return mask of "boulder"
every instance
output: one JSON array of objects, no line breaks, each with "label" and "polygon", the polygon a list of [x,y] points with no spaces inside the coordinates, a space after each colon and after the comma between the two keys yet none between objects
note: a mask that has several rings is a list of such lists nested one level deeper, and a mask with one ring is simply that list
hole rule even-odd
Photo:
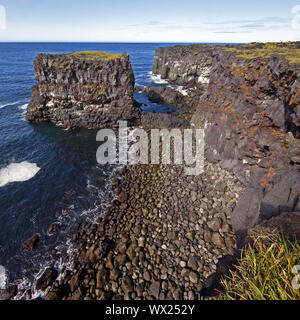
[{"label": "boulder", "polygon": [[39,243],[41,236],[38,234],[36,234],[24,242],[22,247],[24,251],[31,252],[31,253],[34,252]]},{"label": "boulder", "polygon": [[56,269],[52,268],[47,268],[39,279],[37,280],[36,285],[36,290],[40,290],[44,291],[45,290],[54,283],[58,276],[58,272]]}]

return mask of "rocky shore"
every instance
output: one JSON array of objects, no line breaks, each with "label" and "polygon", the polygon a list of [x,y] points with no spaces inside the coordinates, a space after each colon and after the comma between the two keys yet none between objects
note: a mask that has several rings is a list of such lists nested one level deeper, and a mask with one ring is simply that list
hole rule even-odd
[{"label": "rocky shore", "polygon": [[216,165],[207,163],[205,173],[198,177],[185,177],[183,169],[177,166],[140,166],[122,169],[122,179],[116,179],[113,183],[117,197],[98,225],[76,226],[74,240],[77,244],[78,250],[74,257],[73,272],[66,271],[61,280],[56,282],[46,296],[46,300],[59,299],[111,299],[115,300],[130,299],[173,299],[177,300],[186,299],[190,300],[199,299],[203,283],[208,276],[215,271],[218,259],[225,255],[234,253],[236,248],[235,238],[230,221],[231,214],[238,200],[243,188],[236,178]]}]

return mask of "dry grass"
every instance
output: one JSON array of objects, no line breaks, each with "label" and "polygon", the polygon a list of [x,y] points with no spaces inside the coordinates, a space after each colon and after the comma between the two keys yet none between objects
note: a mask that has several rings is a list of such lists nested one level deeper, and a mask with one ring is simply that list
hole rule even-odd
[{"label": "dry grass", "polygon": [[117,59],[121,59],[123,56],[120,54],[115,54],[97,51],[83,51],[79,52],[74,52],[67,55],[70,56],[77,57],[77,58],[91,61],[96,60],[103,60],[105,61]]},{"label": "dry grass", "polygon": [[240,45],[231,47],[224,47],[224,50],[229,51],[235,53],[237,57],[245,59],[266,58],[270,58],[272,55],[277,54],[285,56],[289,63],[293,63],[300,64],[300,48],[299,43],[295,42],[288,42],[286,43],[267,43],[261,44],[257,43],[245,44]]},{"label": "dry grass", "polygon": [[253,236],[254,241],[254,245],[250,247],[242,253],[240,262],[236,270],[232,272],[231,278],[226,279],[223,281],[226,291],[220,298],[222,300],[300,300],[300,290],[293,289],[292,282],[293,278],[296,276],[293,272],[293,267],[300,264],[300,243],[287,241],[284,237],[276,233],[260,234],[258,233]]}]

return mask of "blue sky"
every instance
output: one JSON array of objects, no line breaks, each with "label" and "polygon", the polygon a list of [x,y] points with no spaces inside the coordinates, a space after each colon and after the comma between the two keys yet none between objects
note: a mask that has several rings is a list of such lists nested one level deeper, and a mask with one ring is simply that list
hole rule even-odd
[{"label": "blue sky", "polygon": [[[0,29],[0,41],[58,41],[141,42],[240,42],[263,41],[289,41],[300,40],[300,20],[291,12],[294,6],[299,5],[299,16],[300,14],[300,0],[253,0],[249,1],[217,0],[150,0],[146,1],[128,0],[85,0],[0,0],[0,7],[4,6],[6,13],[6,29]],[[299,21],[299,28],[292,27],[293,19]]]}]

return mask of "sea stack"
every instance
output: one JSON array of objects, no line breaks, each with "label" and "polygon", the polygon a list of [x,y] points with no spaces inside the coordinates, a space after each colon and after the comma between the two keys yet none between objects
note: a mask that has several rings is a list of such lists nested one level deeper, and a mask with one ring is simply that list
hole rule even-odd
[{"label": "sea stack", "polygon": [[134,75],[128,54],[113,54],[94,51],[55,55],[51,54],[39,54],[34,61],[35,76],[38,84],[32,87],[32,97],[27,109],[26,119],[31,122],[49,122],[60,123],[63,128],[70,129],[81,128],[96,129],[111,126],[113,127],[117,125],[119,120],[127,120],[129,124],[133,124],[140,118],[140,110],[133,98],[135,80]]}]

